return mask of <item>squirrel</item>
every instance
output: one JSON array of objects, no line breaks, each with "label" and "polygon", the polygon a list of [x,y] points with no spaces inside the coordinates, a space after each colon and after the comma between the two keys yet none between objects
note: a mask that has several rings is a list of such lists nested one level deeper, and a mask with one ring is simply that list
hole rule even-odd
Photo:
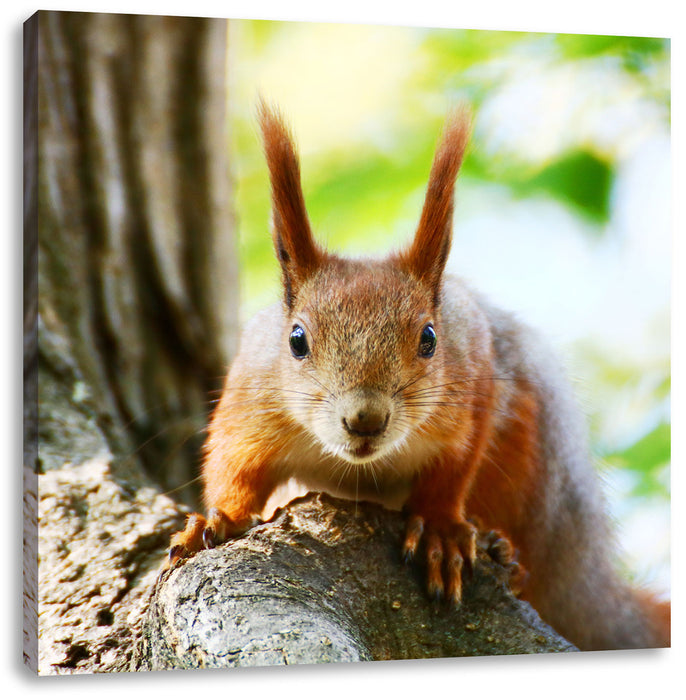
[{"label": "squirrel", "polygon": [[348,498],[373,500],[406,513],[405,558],[424,552],[428,595],[460,604],[463,578],[476,556],[477,524],[502,535],[503,551],[515,552],[520,571],[519,593],[554,629],[582,650],[670,646],[670,603],[627,583],[615,568],[615,550],[598,478],[591,465],[583,421],[563,372],[539,336],[512,316],[494,307],[458,278],[443,273],[451,244],[455,184],[472,128],[469,109],[451,111],[436,149],[420,219],[411,244],[383,259],[346,259],[323,248],[314,240],[303,197],[298,154],[290,130],[277,108],[259,102],[258,115],[271,182],[273,243],[282,271],[283,299],[248,322],[208,429],[202,473],[207,516],[190,514],[184,529],[172,536],[167,568],[202,549],[218,545],[257,524],[271,492],[292,478],[312,489]]}]

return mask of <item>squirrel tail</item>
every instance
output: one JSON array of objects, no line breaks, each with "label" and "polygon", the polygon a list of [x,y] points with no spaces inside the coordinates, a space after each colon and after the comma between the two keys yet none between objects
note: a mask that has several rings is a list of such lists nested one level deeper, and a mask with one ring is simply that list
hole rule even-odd
[{"label": "squirrel tail", "polygon": [[644,589],[636,589],[617,572],[606,570],[602,572],[598,571],[585,581],[566,579],[566,599],[559,596],[559,591],[538,592],[530,601],[545,620],[583,651],[670,647],[671,641],[671,603]]},{"label": "squirrel tail", "polygon": [[644,618],[648,621],[651,636],[654,641],[653,646],[660,647],[669,647],[671,644],[671,601],[665,600],[661,600],[651,591],[640,590],[635,593],[644,612]]}]

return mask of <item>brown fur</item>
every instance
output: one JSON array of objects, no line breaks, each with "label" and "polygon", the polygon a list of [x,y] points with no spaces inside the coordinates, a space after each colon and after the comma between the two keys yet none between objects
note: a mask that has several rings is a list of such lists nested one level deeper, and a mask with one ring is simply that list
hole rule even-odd
[{"label": "brown fur", "polygon": [[436,152],[429,178],[429,183],[415,239],[406,253],[400,256],[399,264],[413,272],[418,278],[426,281],[432,289],[438,292],[443,269],[448,257],[452,235],[452,220],[454,205],[454,184],[463,159],[469,136],[469,118],[466,110],[454,112],[447,120],[445,129]]},{"label": "brown fur", "polygon": [[276,252],[282,267],[286,303],[290,306],[297,293],[300,283],[321,264],[323,254],[314,241],[307,214],[301,186],[298,157],[289,131],[276,111],[270,110],[264,102],[260,102],[258,109],[266,159],[270,173],[273,207],[273,239]]},{"label": "brown fur", "polygon": [[[209,429],[203,473],[208,520],[196,514],[172,541],[170,563],[246,530],[262,513],[268,498],[277,487],[293,477],[311,487],[354,498],[367,498],[408,510],[404,555],[426,557],[428,593],[460,603],[464,570],[474,561],[476,529],[469,518],[508,537],[499,541],[498,556],[506,561],[514,550],[521,566],[517,585],[546,621],[583,649],[669,645],[669,604],[659,604],[647,593],[635,591],[615,572],[613,547],[596,478],[588,460],[582,426],[562,374],[533,332],[485,302],[458,280],[443,274],[451,239],[454,183],[468,142],[469,122],[464,113],[452,114],[438,146],[416,235],[407,249],[384,260],[347,260],[320,249],[313,239],[301,189],[297,153],[280,115],[261,103],[259,113],[272,187],[275,249],[283,270],[284,302],[257,315],[248,326]],[[306,355],[291,354],[288,337],[297,326],[308,341]],[[422,351],[421,339],[433,327],[438,342],[432,352]]]}]

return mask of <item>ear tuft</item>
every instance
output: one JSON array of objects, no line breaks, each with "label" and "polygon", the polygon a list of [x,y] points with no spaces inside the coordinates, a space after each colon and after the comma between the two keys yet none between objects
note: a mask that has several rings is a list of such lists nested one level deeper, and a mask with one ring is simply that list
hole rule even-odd
[{"label": "ear tuft", "polygon": [[407,251],[400,256],[401,262],[413,275],[427,282],[433,288],[435,301],[437,304],[442,273],[449,254],[452,237],[452,220],[453,214],[455,181],[463,160],[471,129],[471,117],[468,109],[464,107],[450,113],[446,122],[442,136],[437,147],[433,162],[421,217],[413,242]]},{"label": "ear tuft", "polygon": [[273,237],[274,247],[282,269],[286,303],[291,308],[299,287],[316,269],[321,263],[323,253],[314,242],[307,214],[301,186],[299,161],[296,149],[290,132],[277,108],[268,106],[261,98],[258,103],[258,120],[261,128],[265,155],[270,175],[273,215]]}]

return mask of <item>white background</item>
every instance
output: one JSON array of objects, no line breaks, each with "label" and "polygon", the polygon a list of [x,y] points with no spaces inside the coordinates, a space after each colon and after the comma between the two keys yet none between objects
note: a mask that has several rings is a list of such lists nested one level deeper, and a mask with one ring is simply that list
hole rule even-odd
[{"label": "white background", "polygon": [[[421,696],[497,698],[579,697],[653,698],[678,696],[683,690],[684,635],[679,633],[683,618],[679,595],[683,589],[683,548],[679,536],[686,526],[682,511],[684,452],[683,429],[684,285],[679,276],[685,260],[684,179],[684,47],[686,20],[678,2],[663,0],[631,4],[617,0],[577,0],[571,4],[531,0],[485,0],[471,5],[457,0],[423,0],[415,4],[384,0],[347,0],[343,3],[318,3],[302,0],[276,1],[160,0],[85,0],[33,5],[23,0],[3,2],[2,71],[2,164],[1,168],[4,223],[0,235],[0,312],[6,331],[0,344],[3,398],[0,425],[5,484],[2,494],[2,529],[7,543],[1,585],[0,673],[7,697],[23,697],[154,696],[167,698],[219,694],[238,700],[246,694],[253,698],[315,697],[319,698],[360,697],[388,698]],[[21,23],[37,9],[72,10],[457,27],[476,29],[516,30],[671,37],[672,41],[673,135],[673,340],[672,344],[673,378],[673,595],[674,625],[672,650],[657,652],[609,652],[569,656],[451,659],[423,662],[395,662],[329,667],[308,667],[211,672],[136,674],[36,679],[22,667],[21,598],[21,357],[22,217],[21,210],[22,72]]]}]

